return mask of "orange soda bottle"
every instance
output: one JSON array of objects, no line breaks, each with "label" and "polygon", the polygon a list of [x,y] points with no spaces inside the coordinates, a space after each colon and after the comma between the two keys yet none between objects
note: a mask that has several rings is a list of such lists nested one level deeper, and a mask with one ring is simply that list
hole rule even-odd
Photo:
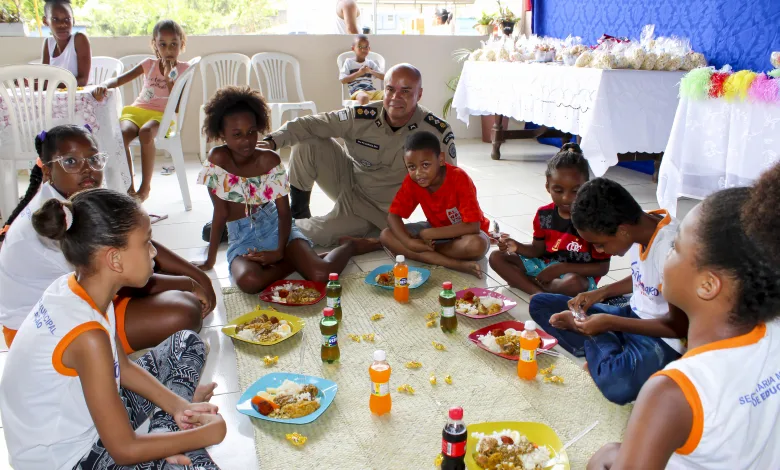
[{"label": "orange soda bottle", "polygon": [[397,302],[402,303],[408,303],[409,299],[408,271],[408,266],[405,262],[405,257],[402,255],[397,255],[396,259],[396,263],[393,269],[394,279],[395,277],[394,297]]},{"label": "orange soda bottle", "polygon": [[541,340],[536,330],[537,326],[534,321],[530,320],[525,322],[524,329],[520,336],[520,354],[517,367],[517,373],[520,378],[526,380],[534,380],[538,372],[538,364],[536,358],[536,349],[541,345]]},{"label": "orange soda bottle", "polygon": [[391,411],[392,406],[389,387],[389,383],[391,372],[391,368],[386,360],[386,352],[383,350],[376,350],[373,355],[374,361],[369,369],[369,373],[372,384],[369,406],[371,412],[380,416]]}]

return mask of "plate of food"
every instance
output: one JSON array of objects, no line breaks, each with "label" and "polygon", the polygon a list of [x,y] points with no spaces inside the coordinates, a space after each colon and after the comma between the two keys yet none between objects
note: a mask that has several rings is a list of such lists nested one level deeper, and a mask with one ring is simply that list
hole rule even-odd
[{"label": "plate of food", "polygon": [[239,317],[222,328],[223,333],[235,339],[254,344],[267,346],[276,344],[293,336],[303,328],[305,322],[297,317],[279,312],[267,310],[255,310]]},{"label": "plate of food", "polygon": [[[524,323],[517,321],[502,321],[473,332],[469,335],[468,339],[479,347],[496,355],[514,361],[518,361],[520,335],[524,329]],[[545,350],[549,350],[558,344],[558,340],[540,329],[537,329],[541,342],[540,349]]]},{"label": "plate of food", "polygon": [[[383,265],[375,269],[365,277],[365,283],[375,286],[390,290],[394,289],[395,279],[393,272],[393,265]],[[408,282],[411,289],[417,288],[424,284],[429,278],[431,274],[429,270],[413,266],[409,266]]]},{"label": "plate of food", "polygon": [[314,421],[325,412],[334,400],[338,387],[335,382],[323,378],[291,373],[278,372],[268,374],[262,377],[244,391],[235,407],[241,413],[256,418],[279,423],[290,424],[306,424]]},{"label": "plate of food", "polygon": [[[468,425],[467,430],[468,436],[465,460],[467,468],[471,470],[493,469],[502,464],[504,468],[523,468],[529,470],[570,470],[570,465],[568,457],[560,439],[550,427],[541,423],[531,422],[492,422]],[[554,458],[554,466],[545,466]]]},{"label": "plate of food", "polygon": [[282,280],[274,283],[267,287],[259,296],[260,300],[267,302],[290,306],[302,306],[315,304],[322,300],[326,294],[326,285],[318,282],[302,280]]},{"label": "plate of food", "polygon": [[517,303],[509,298],[494,291],[482,288],[470,288],[456,292],[456,313],[466,317],[480,319],[495,316],[508,311],[515,307]]}]

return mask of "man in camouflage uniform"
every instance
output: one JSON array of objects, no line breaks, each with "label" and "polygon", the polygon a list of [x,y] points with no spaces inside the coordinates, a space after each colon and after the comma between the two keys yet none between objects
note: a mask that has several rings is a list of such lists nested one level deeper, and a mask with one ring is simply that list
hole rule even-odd
[{"label": "man in camouflage uniform", "polygon": [[[388,209],[407,172],[403,159],[405,139],[411,134],[422,131],[431,131],[440,138],[449,163],[456,164],[456,153],[453,133],[448,124],[417,103],[423,93],[420,71],[408,64],[400,64],[387,71],[385,78],[385,96],[383,102],[301,117],[287,123],[264,139],[263,147],[275,150],[292,145],[290,165],[291,209],[299,229],[317,245],[328,246],[338,244],[341,237],[365,237],[373,230],[385,228]],[[309,200],[315,181],[336,204],[329,214],[319,217],[310,217]],[[343,138],[345,147],[334,139]]]}]

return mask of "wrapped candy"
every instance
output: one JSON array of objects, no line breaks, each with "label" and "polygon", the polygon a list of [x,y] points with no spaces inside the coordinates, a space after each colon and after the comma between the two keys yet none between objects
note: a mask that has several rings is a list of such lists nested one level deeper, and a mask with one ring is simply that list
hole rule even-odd
[{"label": "wrapped candy", "polygon": [[418,361],[410,361],[406,363],[406,367],[410,369],[417,369],[422,367],[422,363]]},{"label": "wrapped candy", "polygon": [[279,358],[278,356],[274,356],[272,357],[268,355],[266,355],[263,359],[265,366],[268,367],[278,363]]},{"label": "wrapped candy", "polygon": [[555,365],[553,364],[546,368],[542,369],[539,370],[539,374],[544,375],[542,376],[551,375],[554,369],[555,369]]},{"label": "wrapped candy", "polygon": [[411,385],[407,384],[403,384],[397,388],[397,391],[401,393],[414,394],[415,392],[414,388]]},{"label": "wrapped candy", "polygon": [[433,347],[437,350],[442,351],[446,350],[446,346],[444,344],[436,342],[437,341],[432,341],[432,343]]},{"label": "wrapped candy", "polygon": [[384,318],[384,315],[379,313],[373,315],[369,318],[373,321],[377,321]]},{"label": "wrapped candy", "polygon": [[545,383],[549,383],[562,384],[564,383],[564,379],[560,376],[550,375],[551,376],[547,376],[543,379]]},{"label": "wrapped candy", "polygon": [[436,324],[436,319],[432,319],[428,321],[427,320],[426,325],[429,329],[430,328],[434,327]]},{"label": "wrapped candy", "polygon": [[442,454],[438,454],[434,460],[434,465],[436,468],[440,468],[442,464],[443,460],[443,458]]},{"label": "wrapped candy", "polygon": [[453,381],[451,375],[446,375],[444,381],[449,385],[451,385]]},{"label": "wrapped candy", "polygon": [[647,52],[645,56],[641,69],[644,70],[653,70],[657,61],[657,55],[653,52]]},{"label": "wrapped candy", "polygon": [[583,51],[577,59],[575,63],[575,67],[586,67],[590,66],[594,56],[593,52],[589,51]]},{"label": "wrapped candy", "polygon": [[373,333],[368,333],[370,334],[366,334],[362,335],[362,338],[364,341],[373,343],[375,340],[375,334]]},{"label": "wrapped candy", "polygon": [[307,439],[308,438],[296,432],[289,434],[285,434],[286,440],[290,441],[293,445],[297,447],[302,446],[306,443]]},{"label": "wrapped candy", "polygon": [[352,341],[360,343],[361,342],[361,338],[359,335],[355,334],[348,334],[348,336]]},{"label": "wrapped candy", "polygon": [[434,373],[431,373],[429,379],[429,380],[432,386],[437,384],[437,379]]},{"label": "wrapped candy", "polygon": [[434,311],[427,314],[426,313],[425,319],[428,320],[433,320],[439,317],[439,313]]}]

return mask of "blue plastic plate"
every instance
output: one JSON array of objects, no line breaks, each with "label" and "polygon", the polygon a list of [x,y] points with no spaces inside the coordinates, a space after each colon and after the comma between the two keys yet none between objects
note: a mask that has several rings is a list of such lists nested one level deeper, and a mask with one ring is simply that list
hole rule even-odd
[{"label": "blue plastic plate", "polygon": [[[263,376],[245,390],[241,396],[236,406],[237,410],[241,413],[252,417],[268,421],[289,424],[307,424],[312,422],[322,415],[334,400],[338,387],[335,382],[320,377],[281,372],[276,372]],[[286,380],[290,380],[303,385],[312,384],[319,388],[320,406],[315,412],[299,418],[291,419],[278,419],[262,415],[252,407],[251,400],[259,392],[264,391],[269,387],[274,388],[279,387]]]},{"label": "blue plastic plate", "polygon": [[[394,286],[381,286],[375,280],[378,275],[393,270],[393,265],[388,264],[376,268],[366,276],[365,283],[371,285],[389,290],[393,290]],[[423,281],[416,285],[410,285],[411,290],[417,288],[423,285],[429,278],[431,274],[429,270],[422,268],[411,266],[409,266],[409,272],[415,271],[420,273]]]}]

